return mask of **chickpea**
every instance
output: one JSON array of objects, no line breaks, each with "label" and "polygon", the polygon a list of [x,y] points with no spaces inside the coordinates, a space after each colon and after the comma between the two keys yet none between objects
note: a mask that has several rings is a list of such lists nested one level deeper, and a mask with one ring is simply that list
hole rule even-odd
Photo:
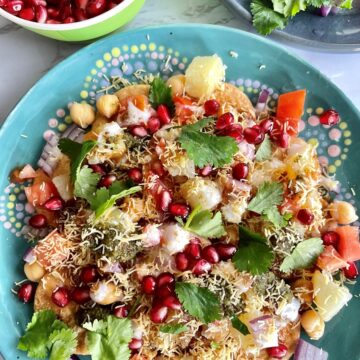
[{"label": "chickpea", "polygon": [[330,212],[333,219],[337,221],[339,225],[346,225],[351,223],[357,220],[358,216],[356,215],[356,211],[352,204],[349,203],[344,201],[334,201],[330,206]]},{"label": "chickpea", "polygon": [[310,304],[313,300],[313,285],[311,281],[310,280],[302,279],[298,279],[291,284],[291,289],[292,287],[295,296],[298,297],[301,302]]},{"label": "chickpea", "polygon": [[303,328],[311,339],[316,340],[320,339],[323,336],[324,332],[325,324],[323,320],[317,312],[313,310],[308,310],[302,314],[301,317],[300,321]]},{"label": "chickpea", "polygon": [[144,215],[144,209],[145,203],[144,205],[144,200],[140,198],[136,198],[128,197],[126,198],[125,198],[122,206],[122,210],[129,214],[129,215],[133,222],[138,222]]},{"label": "chickpea", "polygon": [[174,96],[176,96],[183,95],[185,86],[185,79],[186,81],[185,75],[181,74],[179,74],[171,77],[167,80],[167,84],[171,89],[173,97]]},{"label": "chickpea", "polygon": [[24,268],[24,272],[27,278],[31,281],[35,282],[39,282],[45,274],[46,272],[44,268],[43,268],[37,261],[30,264],[31,263],[25,263]]},{"label": "chickpea", "polygon": [[109,118],[116,114],[118,110],[119,106],[119,100],[117,96],[109,94],[102,95],[104,96],[99,97],[96,103],[97,111],[98,109],[99,113],[108,118]]},{"label": "chickpea", "polygon": [[105,281],[99,281],[90,288],[90,296],[93,301],[101,305],[108,305],[118,301],[122,298],[119,293],[119,289],[118,289],[113,282],[108,283]]},{"label": "chickpea", "polygon": [[76,102],[71,105],[70,110],[70,115],[74,123],[81,127],[85,129],[95,121],[95,112],[94,108],[90,105],[86,103],[76,103]]}]

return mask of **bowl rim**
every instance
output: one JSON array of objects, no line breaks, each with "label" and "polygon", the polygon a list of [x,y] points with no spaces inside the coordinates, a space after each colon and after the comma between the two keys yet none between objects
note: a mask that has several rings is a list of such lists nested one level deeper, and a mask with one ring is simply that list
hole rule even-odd
[{"label": "bowl rim", "polygon": [[39,30],[57,31],[68,30],[75,30],[85,28],[102,22],[110,18],[119,13],[125,9],[138,0],[122,0],[124,1],[113,8],[99,15],[89,19],[72,23],[66,24],[52,24],[40,23],[23,19],[12,14],[11,14],[0,7],[0,15],[13,22],[21,26],[28,28]]}]

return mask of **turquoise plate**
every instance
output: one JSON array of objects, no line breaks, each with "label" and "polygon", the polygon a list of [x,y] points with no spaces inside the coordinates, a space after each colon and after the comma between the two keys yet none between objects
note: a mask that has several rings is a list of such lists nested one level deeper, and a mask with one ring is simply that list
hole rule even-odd
[{"label": "turquoise plate", "polygon": [[[25,354],[16,350],[17,342],[31,316],[32,307],[19,302],[11,291],[15,282],[24,279],[22,255],[27,246],[20,232],[33,210],[26,203],[22,185],[9,184],[8,175],[12,169],[25,163],[36,164],[45,140],[54,132],[62,132],[69,126],[68,103],[74,100],[85,100],[94,103],[97,89],[107,85],[109,76],[121,75],[131,77],[135,70],[142,69],[154,73],[160,72],[165,77],[171,75],[165,62],[170,65],[174,73],[183,71],[194,56],[217,53],[227,66],[227,80],[242,88],[255,102],[260,89],[267,88],[271,94],[271,105],[275,103],[279,93],[301,88],[308,89],[305,117],[301,124],[301,136],[319,145],[318,152],[323,163],[328,165],[328,172],[337,174],[343,185],[338,196],[359,205],[359,200],[355,198],[351,189],[359,193],[360,146],[355,134],[360,125],[360,114],[342,92],[316,70],[278,46],[257,36],[228,28],[204,25],[171,25],[138,30],[115,35],[97,42],[81,50],[58,65],[39,81],[19,103],[10,115],[0,131],[1,154],[0,203],[0,240],[1,244],[0,261],[0,351],[6,360],[26,359]],[[360,309],[358,297],[354,297],[348,306],[326,326],[326,335],[315,344],[329,352],[330,360],[349,359],[353,360],[360,359],[360,343],[358,338],[360,331]],[[330,129],[320,125],[318,115],[330,107],[337,109],[343,118],[339,125]],[[359,295],[360,286],[355,284],[350,291]],[[237,53],[238,57],[231,56],[230,51]]]}]

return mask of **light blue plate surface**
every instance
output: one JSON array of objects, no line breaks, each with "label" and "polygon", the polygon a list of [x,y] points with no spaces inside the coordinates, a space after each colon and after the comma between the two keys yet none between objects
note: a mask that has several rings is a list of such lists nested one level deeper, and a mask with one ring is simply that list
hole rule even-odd
[{"label": "light blue plate surface", "polygon": [[[31,209],[26,205],[22,186],[9,184],[8,175],[14,167],[27,163],[36,164],[46,137],[53,132],[63,132],[69,123],[67,104],[71,101],[84,99],[94,102],[96,90],[107,84],[106,76],[131,74],[137,69],[145,68],[146,71],[156,73],[160,71],[166,77],[170,73],[162,71],[165,61],[171,56],[169,62],[174,72],[182,72],[194,56],[217,53],[227,66],[227,78],[243,89],[255,101],[261,88],[267,87],[272,94],[272,102],[276,102],[277,94],[299,88],[306,88],[308,92],[305,121],[301,123],[302,129],[301,136],[319,142],[318,150],[322,161],[328,163],[330,172],[337,171],[337,175],[344,185],[339,196],[359,205],[359,201],[353,196],[350,187],[359,193],[360,149],[356,132],[360,125],[360,114],[343,94],[317,71],[276,45],[259,37],[228,28],[202,25],[177,25],[148,28],[115,35],[97,42],[83,49],[58,65],[38,82],[19,103],[0,130],[1,154],[0,205],[0,351],[6,360],[27,359],[24,354],[16,350],[17,339],[23,332],[32,312],[31,305],[21,304],[11,292],[15,282],[24,278],[22,255],[27,246],[20,233],[21,228],[31,213]],[[354,298],[348,307],[326,326],[326,334],[317,344],[330,353],[330,360],[350,359],[355,360],[360,359],[360,344],[358,338],[360,331],[360,308],[358,298]],[[318,124],[318,114],[332,106],[340,112],[343,121],[337,127],[327,129]],[[356,285],[352,290],[355,294],[359,294],[360,286]],[[238,58],[230,56],[229,51],[236,51]]]}]

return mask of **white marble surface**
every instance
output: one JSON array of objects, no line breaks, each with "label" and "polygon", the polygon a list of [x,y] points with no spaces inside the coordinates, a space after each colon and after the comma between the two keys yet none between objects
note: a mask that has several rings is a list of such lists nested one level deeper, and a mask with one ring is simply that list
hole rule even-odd
[{"label": "white marble surface", "polygon": [[[14,106],[36,81],[57,63],[86,44],[70,44],[49,39],[20,28],[0,17],[0,122],[4,120]],[[240,28],[251,32],[251,26],[244,21],[237,18],[218,0],[147,0],[145,5],[136,18],[125,28],[128,29],[164,23],[187,23],[192,22],[217,24]],[[314,49],[308,49],[296,47],[292,44],[284,43],[289,49],[319,69],[344,91],[357,107],[360,108],[360,77],[358,69],[360,62],[360,53],[336,54],[319,52]]]}]

